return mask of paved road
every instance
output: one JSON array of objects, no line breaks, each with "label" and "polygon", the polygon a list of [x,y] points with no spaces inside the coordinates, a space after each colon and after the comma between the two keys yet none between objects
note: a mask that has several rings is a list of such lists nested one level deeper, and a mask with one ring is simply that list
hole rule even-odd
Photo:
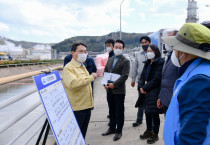
[{"label": "paved road", "polygon": [[[100,84],[102,78],[98,78],[95,82],[94,86],[95,86],[94,90],[95,100],[94,98],[95,107],[92,113],[91,119],[87,133],[86,139],[86,143],[90,145],[119,145],[117,144],[124,145],[147,145],[146,140],[143,141],[139,139],[139,135],[143,133],[146,129],[146,124],[145,115],[144,117],[143,124],[137,127],[132,127],[132,123],[135,121],[136,117],[137,110],[134,106],[137,99],[137,94],[136,85],[134,88],[130,86],[131,79],[129,78],[126,83],[126,88],[127,94],[126,92],[125,107],[125,122],[123,130],[123,135],[121,139],[115,142],[113,140],[114,135],[107,136],[105,137],[101,136],[101,133],[107,130],[108,128],[107,124],[109,120],[106,117],[108,113],[108,107],[106,99],[106,94],[105,90],[101,84],[101,82]],[[160,114],[161,121],[160,126],[159,141],[154,144],[157,145],[164,145],[163,138],[162,140],[162,135],[164,120],[164,116]]]}]

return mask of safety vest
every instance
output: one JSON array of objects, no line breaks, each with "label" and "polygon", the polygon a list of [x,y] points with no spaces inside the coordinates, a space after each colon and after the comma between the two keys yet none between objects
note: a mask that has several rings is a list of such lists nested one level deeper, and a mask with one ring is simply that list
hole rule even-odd
[{"label": "safety vest", "polygon": [[[194,76],[200,74],[207,75],[205,76],[210,76],[210,65],[209,61],[203,61],[203,59],[199,58],[189,65],[185,72],[176,82],[174,88],[173,96],[171,102],[167,111],[164,126],[163,136],[165,144],[166,145],[176,145],[179,139],[180,124],[179,109],[179,103],[177,97],[179,93],[180,90],[185,83]],[[203,143],[203,145],[210,145],[210,120],[209,118],[209,123],[207,127],[206,128],[207,132],[206,137]]]}]

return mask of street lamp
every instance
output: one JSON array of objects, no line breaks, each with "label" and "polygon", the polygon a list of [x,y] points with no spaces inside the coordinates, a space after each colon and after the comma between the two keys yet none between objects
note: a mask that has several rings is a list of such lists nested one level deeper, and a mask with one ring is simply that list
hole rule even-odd
[{"label": "street lamp", "polygon": [[122,0],[121,4],[120,5],[120,41],[122,36],[121,35],[121,7],[124,0]]}]

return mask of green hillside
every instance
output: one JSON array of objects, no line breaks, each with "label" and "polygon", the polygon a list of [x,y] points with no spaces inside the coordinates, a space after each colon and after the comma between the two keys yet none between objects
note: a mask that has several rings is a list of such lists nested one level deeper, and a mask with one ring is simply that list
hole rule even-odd
[{"label": "green hillside", "polygon": [[[104,42],[108,39],[113,38],[114,40],[119,39],[119,32],[114,32],[107,35],[101,36],[80,36],[69,38],[63,41],[52,46],[52,48],[57,50],[57,52],[66,52],[70,51],[70,49],[73,43],[78,42],[82,42],[86,44],[87,46],[88,51],[100,52],[104,50]],[[124,33],[123,31],[122,36],[122,40],[125,42],[126,48],[133,48],[139,46],[139,41],[140,37],[144,35],[148,35],[152,33]]]}]

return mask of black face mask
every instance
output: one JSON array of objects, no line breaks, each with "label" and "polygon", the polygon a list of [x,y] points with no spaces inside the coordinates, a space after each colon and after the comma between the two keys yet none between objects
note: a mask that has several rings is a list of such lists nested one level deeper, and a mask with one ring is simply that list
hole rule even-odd
[{"label": "black face mask", "polygon": [[150,45],[142,45],[143,50],[146,51],[147,51],[147,50],[149,46]]}]

